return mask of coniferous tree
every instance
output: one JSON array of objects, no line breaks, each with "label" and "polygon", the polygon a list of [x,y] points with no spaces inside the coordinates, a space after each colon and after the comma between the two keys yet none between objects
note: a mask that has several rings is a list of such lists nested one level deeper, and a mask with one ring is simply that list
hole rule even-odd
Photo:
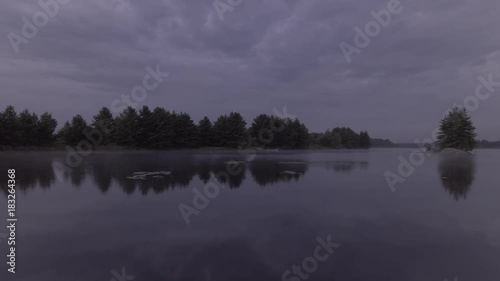
[{"label": "coniferous tree", "polygon": [[70,122],[65,122],[63,126],[58,133],[53,135],[58,123],[49,113],[45,113],[38,118],[36,114],[25,110],[18,115],[13,106],[8,106],[4,112],[0,112],[0,145],[15,146],[47,146],[53,144],[56,137],[64,144],[75,145],[87,138],[89,134],[96,134],[89,129],[98,130],[103,136],[103,141],[96,145],[116,143],[123,146],[159,149],[168,149],[217,146],[226,147],[237,147],[249,137],[253,139],[247,144],[270,148],[300,149],[307,148],[309,144],[332,148],[369,148],[372,143],[367,132],[363,131],[358,134],[348,127],[336,128],[323,133],[309,134],[307,127],[297,119],[281,118],[264,114],[257,115],[247,131],[246,123],[241,114],[234,112],[220,116],[214,124],[206,116],[196,125],[187,113],[171,113],[162,108],[158,107],[152,112],[146,105],[138,112],[132,107],[128,107],[118,116],[114,118],[109,109],[104,107],[94,116],[90,128],[81,115],[74,116]]},{"label": "coniferous tree", "polygon": [[346,127],[342,127],[340,128],[338,127],[333,129],[333,133],[336,134],[340,135],[341,139],[342,147],[348,149],[359,148],[359,135],[354,131],[350,128]]},{"label": "coniferous tree", "polygon": [[174,131],[175,137],[173,140],[173,144],[175,148],[192,148],[196,146],[197,135],[197,128],[190,116],[186,113],[181,113],[177,114],[173,114]]},{"label": "coniferous tree", "polygon": [[240,114],[232,111],[229,115],[223,115],[218,118],[214,124],[213,128],[217,146],[226,147],[238,147],[239,144],[245,140],[246,136],[246,123],[243,118]]},{"label": "coniferous tree", "polygon": [[109,145],[113,140],[113,133],[115,133],[116,126],[114,122],[113,116],[111,112],[107,107],[102,107],[99,111],[94,117],[91,125],[93,129],[98,130],[102,134],[103,138],[100,144],[103,145]]},{"label": "coniferous tree", "polygon": [[473,123],[469,114],[465,108],[454,107],[441,121],[437,138],[440,149],[451,148],[460,149],[466,151],[470,151],[474,149],[476,145],[475,137],[477,136]]},{"label": "coniferous tree", "polygon": [[235,112],[231,112],[228,116],[228,122],[230,134],[230,137],[228,141],[228,144],[233,147],[238,147],[239,144],[246,139],[247,132],[246,127],[246,122],[240,113]]},{"label": "coniferous tree", "polygon": [[324,147],[334,147],[333,144],[333,132],[332,134],[331,130],[328,129],[323,133],[322,133],[318,141],[319,141],[319,144]]},{"label": "coniferous tree", "polygon": [[209,118],[205,116],[201,121],[200,119],[198,126],[197,125],[198,135],[198,142],[199,146],[204,147],[209,147],[214,145],[215,140],[214,138],[213,125]]},{"label": "coniferous tree", "polygon": [[66,122],[63,127],[58,134],[62,137],[62,143],[73,146],[76,145],[82,141],[87,139],[84,133],[89,127],[84,118],[78,114],[72,118],[71,122]]},{"label": "coniferous tree", "polygon": [[279,146],[277,138],[278,137],[272,129],[271,125],[273,121],[272,117],[265,114],[261,114],[255,117],[249,129],[249,134],[255,145],[262,147],[275,147]]},{"label": "coniferous tree", "polygon": [[275,116],[271,116],[270,119],[270,129],[273,133],[271,134],[267,131],[270,135],[274,136],[272,140],[271,145],[274,147],[282,148],[286,148],[288,144],[287,142],[288,140],[287,133],[288,131],[286,127],[290,125],[291,121],[290,119],[285,119]]},{"label": "coniferous tree", "polygon": [[52,116],[52,115],[46,112],[41,115],[37,125],[38,129],[38,145],[43,146],[49,146],[54,144],[56,138],[55,133],[54,135],[58,123]]},{"label": "coniferous tree", "polygon": [[290,124],[292,129],[292,134],[290,148],[295,149],[302,149],[307,148],[309,140],[309,133],[307,127],[297,119],[296,119]]},{"label": "coniferous tree", "polygon": [[57,132],[57,136],[58,142],[62,143],[63,144],[69,145],[72,140],[71,139],[71,133],[72,135],[71,129],[71,125],[69,121],[66,121],[63,125],[61,129]]},{"label": "coniferous tree", "polygon": [[222,115],[214,122],[213,129],[213,130],[215,138],[215,143],[214,141],[215,146],[219,146],[222,147],[227,145],[227,139],[229,138],[228,127],[228,119],[227,115]]},{"label": "coniferous tree", "polygon": [[310,144],[325,147],[337,149],[346,148],[344,149],[367,148],[371,148],[371,139],[366,131],[363,131],[358,134],[351,129],[347,127],[337,127],[332,130],[328,129],[323,133],[317,134],[311,134],[311,139]]},{"label": "coniferous tree", "polygon": [[32,146],[37,145],[38,141],[37,137],[38,133],[38,127],[37,127],[39,120],[38,116],[34,113],[31,113],[26,109],[19,114],[18,121],[19,126],[18,128],[20,136],[20,140],[19,145],[24,146]]},{"label": "coniferous tree", "polygon": [[115,117],[116,131],[114,134],[114,138],[115,142],[119,145],[123,145],[125,146],[132,147],[136,146],[136,143],[138,127],[139,117],[136,110],[131,107],[127,107],[116,119]]},{"label": "coniferous tree", "polygon": [[173,122],[174,118],[172,114],[161,107],[156,107],[153,112],[153,118],[155,130],[150,138],[151,147],[157,149],[169,149],[173,147],[173,139],[175,138],[175,134]]},{"label": "coniferous tree", "polygon": [[19,133],[19,128],[18,115],[13,106],[8,106],[0,115],[0,127],[1,131],[0,140],[0,145],[5,145],[14,147],[19,145],[20,136]]},{"label": "coniferous tree", "polygon": [[371,147],[371,139],[369,136],[368,132],[364,131],[361,131],[359,135],[359,145],[362,149],[363,148],[367,149]]},{"label": "coniferous tree", "polygon": [[139,112],[138,130],[137,135],[137,142],[138,146],[145,148],[152,148],[151,140],[156,131],[156,126],[153,113],[148,106],[143,106]]},{"label": "coniferous tree", "polygon": [[333,133],[332,140],[332,147],[338,149],[342,147],[342,138],[341,134],[337,133]]}]

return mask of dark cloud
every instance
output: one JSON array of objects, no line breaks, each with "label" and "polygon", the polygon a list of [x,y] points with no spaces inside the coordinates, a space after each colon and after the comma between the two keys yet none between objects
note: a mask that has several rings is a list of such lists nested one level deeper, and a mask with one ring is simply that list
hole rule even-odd
[{"label": "dark cloud", "polygon": [[[22,17],[30,18],[40,7],[37,0],[21,0],[2,3],[0,57],[1,106],[12,104],[20,109],[28,108],[37,112],[50,111],[62,122],[78,112],[89,118],[103,105],[110,106],[112,101],[141,83],[147,66],[161,65],[162,70],[170,72],[171,76],[149,95],[144,104],[189,112],[196,120],[207,114],[211,119],[233,110],[241,112],[249,121],[258,113],[272,114],[272,109],[287,106],[289,113],[296,115],[314,131],[321,131],[334,126],[350,126],[357,130],[369,130],[373,136],[403,141],[428,138],[445,111],[455,104],[462,104],[467,96],[474,94],[478,76],[492,74],[500,82],[500,35],[495,32],[500,20],[497,14],[500,3],[494,0],[447,0],[401,1],[403,9],[360,54],[353,54],[351,63],[347,63],[339,46],[342,41],[353,45],[355,25],[363,28],[372,18],[370,11],[384,9],[389,1],[361,1],[245,0],[220,19],[211,0],[163,0],[143,1],[127,0],[81,1],[73,0],[61,6],[57,14],[27,43],[19,46],[20,52],[15,54],[7,36],[9,32],[21,33]],[[488,100],[480,102],[478,109],[472,113],[481,138],[500,139],[500,131],[495,123],[500,109],[500,87]]]}]

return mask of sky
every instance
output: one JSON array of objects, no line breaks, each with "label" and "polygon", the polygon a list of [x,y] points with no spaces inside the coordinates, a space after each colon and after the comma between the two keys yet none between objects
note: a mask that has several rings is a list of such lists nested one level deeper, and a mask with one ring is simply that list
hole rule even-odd
[{"label": "sky", "polygon": [[[136,105],[160,106],[172,111],[189,113],[196,123],[205,115],[214,121],[219,115],[239,111],[249,123],[257,114],[287,114],[304,122],[313,133],[339,126],[348,126],[357,131],[367,130],[373,138],[388,138],[396,142],[410,142],[430,138],[444,113],[454,105],[463,105],[467,100],[480,139],[500,140],[499,116],[500,112],[500,0],[400,0],[361,0],[357,1],[299,0],[116,0],[43,0],[2,0],[0,12],[0,108],[13,104],[19,112],[26,108],[39,114],[48,111],[62,124],[77,113],[82,115],[89,121],[102,106],[110,106],[124,95],[130,97],[132,90],[143,85],[143,80],[148,74],[147,67],[170,73]],[[481,76],[496,82],[491,93],[477,78]],[[374,14],[391,15],[379,19],[382,24],[376,24]],[[349,45],[350,55],[346,56],[341,44]],[[479,86],[482,99],[474,97]],[[370,35],[366,35],[367,25],[372,27]],[[28,28],[33,23],[37,32]],[[42,12],[51,14],[44,19]]]}]

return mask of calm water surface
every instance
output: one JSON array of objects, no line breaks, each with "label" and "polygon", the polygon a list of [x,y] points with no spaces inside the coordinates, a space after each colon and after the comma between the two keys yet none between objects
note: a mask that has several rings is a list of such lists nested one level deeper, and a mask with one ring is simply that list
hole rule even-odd
[{"label": "calm water surface", "polygon": [[[388,186],[383,174],[387,169],[397,173],[399,154],[408,159],[409,149],[375,149],[368,151],[336,151],[272,152],[260,153],[252,162],[237,153],[223,152],[129,152],[95,153],[84,158],[84,163],[71,171],[61,171],[53,164],[64,163],[65,153],[8,153],[0,155],[1,188],[0,223],[7,226],[6,181],[7,169],[17,169],[17,247],[16,274],[7,274],[7,245],[4,238],[0,244],[2,269],[0,273],[0,280],[36,281],[79,280],[85,281],[228,280],[313,280],[429,281],[458,280],[463,281],[500,280],[500,190],[499,184],[500,150],[479,150],[474,157],[465,162],[443,160],[438,156],[431,156],[403,183],[397,183],[395,193]],[[319,241],[328,237],[340,245],[323,261],[305,263],[311,273],[301,270],[303,276],[293,273],[294,265],[303,267],[303,260],[313,256]],[[217,195],[205,200],[194,196],[208,185],[215,191],[216,182],[224,186]],[[205,207],[190,216],[188,225],[178,209],[180,204],[192,207]],[[226,170],[228,161],[239,161],[231,165],[232,177],[215,179],[210,176]],[[118,278],[123,269],[127,278]],[[3,225],[0,232],[7,233]]]}]

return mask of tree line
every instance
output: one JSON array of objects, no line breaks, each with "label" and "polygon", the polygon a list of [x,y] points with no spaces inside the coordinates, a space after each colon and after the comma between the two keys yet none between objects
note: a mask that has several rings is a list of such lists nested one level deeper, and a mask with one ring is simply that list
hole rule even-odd
[{"label": "tree line", "polygon": [[23,147],[47,147],[61,145],[77,146],[83,141],[88,141],[95,147],[108,147],[115,146],[131,148],[156,149],[174,149],[208,147],[223,147],[232,148],[261,147],[267,149],[305,149],[311,146],[333,148],[370,148],[371,140],[367,132],[358,133],[347,127],[337,128],[321,133],[310,133],[307,127],[298,119],[282,118],[265,114],[258,115],[249,126],[240,113],[234,112],[220,116],[213,122],[206,116],[196,124],[188,113],[180,112],[171,112],[161,107],[150,109],[147,105],[137,110],[129,106],[116,116],[106,107],[101,108],[91,121],[87,122],[84,117],[78,114],[63,124],[60,129],[56,130],[58,123],[50,113],[44,113],[40,116],[27,110],[17,113],[13,106],[8,106],[0,115],[0,146],[4,149]]},{"label": "tree line", "polygon": [[337,149],[344,148],[349,149],[360,148],[364,148],[366,149],[371,147],[371,139],[367,131],[361,131],[359,134],[350,128],[346,127],[337,127],[332,130],[328,130],[323,133],[315,133],[311,134],[311,145],[316,145],[321,147],[325,147]]}]

